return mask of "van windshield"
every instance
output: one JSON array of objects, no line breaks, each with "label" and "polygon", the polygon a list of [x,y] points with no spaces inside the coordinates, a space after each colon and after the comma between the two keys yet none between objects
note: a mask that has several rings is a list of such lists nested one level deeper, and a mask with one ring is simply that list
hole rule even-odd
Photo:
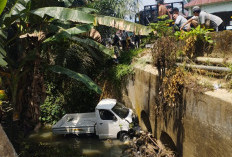
[{"label": "van windshield", "polygon": [[121,119],[122,117],[122,119],[127,117],[129,113],[129,109],[127,108],[122,104],[117,102],[116,104],[112,109],[113,112],[117,114]]}]

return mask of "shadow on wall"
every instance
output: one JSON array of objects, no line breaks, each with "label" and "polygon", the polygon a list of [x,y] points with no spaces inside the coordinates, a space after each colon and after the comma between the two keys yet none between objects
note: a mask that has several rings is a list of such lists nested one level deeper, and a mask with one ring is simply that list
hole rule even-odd
[{"label": "shadow on wall", "polygon": [[186,100],[187,98],[184,93],[183,96],[178,99],[178,104],[174,107],[169,107],[163,108],[163,109],[160,114],[161,115],[156,115],[154,121],[155,119],[154,137],[159,138],[162,143],[166,146],[172,150],[176,152],[178,157],[183,157],[183,143],[185,135],[185,130],[183,120],[184,116],[185,118],[186,108]]},{"label": "shadow on wall", "polygon": [[141,113],[141,118],[142,122],[145,126],[148,132],[152,133],[152,130],[149,117],[147,113],[143,110]]},{"label": "shadow on wall", "polygon": [[166,132],[162,131],[161,133],[160,140],[162,143],[164,145],[170,149],[171,150],[177,152],[177,148],[173,140],[172,139]]}]

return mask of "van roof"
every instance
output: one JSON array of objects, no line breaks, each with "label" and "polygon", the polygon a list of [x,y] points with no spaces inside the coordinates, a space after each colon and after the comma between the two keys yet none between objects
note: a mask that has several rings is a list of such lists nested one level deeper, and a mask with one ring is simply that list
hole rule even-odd
[{"label": "van roof", "polygon": [[96,109],[106,109],[110,110],[111,109],[115,106],[116,102],[117,102],[116,99],[102,99],[98,104],[96,107]]}]

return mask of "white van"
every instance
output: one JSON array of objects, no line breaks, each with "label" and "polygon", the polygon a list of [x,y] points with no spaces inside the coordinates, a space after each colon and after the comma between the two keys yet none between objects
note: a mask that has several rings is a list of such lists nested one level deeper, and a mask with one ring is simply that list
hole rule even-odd
[{"label": "white van", "polygon": [[118,102],[114,99],[102,99],[98,104],[95,109],[95,112],[87,113],[83,113],[67,114],[62,117],[62,119],[57,122],[52,128],[53,133],[56,134],[78,134],[76,135],[83,134],[94,134],[98,135],[100,139],[117,138],[123,140],[123,141],[129,138],[129,133],[133,132],[134,126],[137,126],[136,118],[131,109],[125,107],[125,106]]}]

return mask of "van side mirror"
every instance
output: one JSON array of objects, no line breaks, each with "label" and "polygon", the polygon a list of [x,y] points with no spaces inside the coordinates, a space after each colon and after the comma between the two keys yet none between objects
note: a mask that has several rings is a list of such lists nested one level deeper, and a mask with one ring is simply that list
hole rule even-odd
[{"label": "van side mirror", "polygon": [[113,121],[117,121],[117,120],[116,116],[113,116]]}]

